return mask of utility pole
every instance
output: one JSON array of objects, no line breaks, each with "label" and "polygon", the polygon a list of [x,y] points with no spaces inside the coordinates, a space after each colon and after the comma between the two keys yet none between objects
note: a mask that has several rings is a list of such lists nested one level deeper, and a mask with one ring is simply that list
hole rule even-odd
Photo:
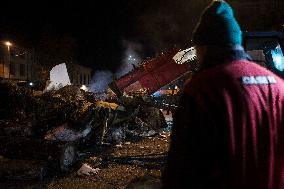
[{"label": "utility pole", "polygon": [[4,80],[5,76],[5,59],[3,59],[2,63],[3,69],[3,73],[2,77]]},{"label": "utility pole", "polygon": [[10,46],[13,44],[8,41],[4,44],[7,46],[8,50],[8,57],[9,71],[9,79],[10,79],[11,65],[11,64],[10,57],[11,59],[10,52]]}]

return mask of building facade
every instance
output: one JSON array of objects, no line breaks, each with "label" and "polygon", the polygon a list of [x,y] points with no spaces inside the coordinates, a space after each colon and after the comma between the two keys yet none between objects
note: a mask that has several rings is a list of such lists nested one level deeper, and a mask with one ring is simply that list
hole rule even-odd
[{"label": "building facade", "polygon": [[91,77],[92,69],[78,64],[72,63],[68,63],[67,66],[68,73],[70,80],[71,84],[80,86],[83,85],[89,86],[91,83]]},{"label": "building facade", "polygon": [[32,50],[30,50],[16,46],[8,42],[0,44],[0,78],[3,79],[20,81],[31,81],[35,79],[35,71],[34,66],[35,68],[34,54]]}]

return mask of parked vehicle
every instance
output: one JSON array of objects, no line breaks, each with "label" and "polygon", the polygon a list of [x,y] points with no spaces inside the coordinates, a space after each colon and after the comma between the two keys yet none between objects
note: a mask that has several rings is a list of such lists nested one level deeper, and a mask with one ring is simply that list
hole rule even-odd
[{"label": "parked vehicle", "polygon": [[256,63],[258,63],[263,66],[270,70],[281,77],[284,78],[284,59],[283,50],[284,34],[280,32],[244,32],[243,37],[243,45],[246,51]]}]

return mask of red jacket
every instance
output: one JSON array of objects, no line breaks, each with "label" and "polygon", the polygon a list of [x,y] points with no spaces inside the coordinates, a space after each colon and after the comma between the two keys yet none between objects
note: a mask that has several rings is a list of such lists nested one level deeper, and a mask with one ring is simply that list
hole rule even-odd
[{"label": "red jacket", "polygon": [[180,105],[175,113],[173,130],[172,131],[172,142],[170,148],[167,166],[163,174],[163,188],[181,188],[204,189],[208,188],[212,189],[216,188],[221,189],[225,188],[230,189],[277,189],[284,188],[284,84],[283,80],[271,72],[252,62],[245,60],[240,60],[215,66],[196,74],[185,86],[184,93],[180,101]]}]

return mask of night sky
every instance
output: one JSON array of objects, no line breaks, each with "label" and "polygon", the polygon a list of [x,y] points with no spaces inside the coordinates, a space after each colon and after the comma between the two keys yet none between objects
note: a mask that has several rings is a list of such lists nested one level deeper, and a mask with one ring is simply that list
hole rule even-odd
[{"label": "night sky", "polygon": [[176,45],[181,46],[187,43],[191,37],[192,29],[196,23],[201,10],[206,6],[209,0],[135,0],[97,1],[80,0],[74,1],[69,0],[47,1],[40,0],[36,1],[23,1],[10,0],[5,2],[1,1],[0,34],[1,40],[8,39],[23,46],[37,46],[43,32],[48,32],[56,34],[69,34],[76,40],[75,58],[82,64],[100,70],[107,70],[116,71],[123,62],[128,53],[134,52],[138,60],[142,60],[146,57],[150,57],[160,52]]},{"label": "night sky", "polygon": [[[1,25],[1,31],[3,39],[7,38],[23,45],[37,45],[43,32],[47,31],[54,34],[62,34],[66,33],[72,35],[76,41],[76,55],[81,63],[89,66],[101,68],[107,67],[112,68],[115,61],[113,57],[117,58],[121,50],[119,42],[127,33],[128,29],[126,12],[126,5],[122,4],[112,4],[113,6],[109,7],[109,3],[94,3],[97,1],[78,1],[74,2],[70,1],[60,1],[56,2],[48,1],[29,1],[24,3],[17,1],[12,2],[8,3],[5,10],[2,6]],[[116,54],[112,56],[107,55],[106,51]],[[106,62],[105,58],[110,59]]]},{"label": "night sky", "polygon": [[137,1],[126,0],[114,1],[101,1],[103,2],[80,0],[82,1],[59,1],[55,2],[51,1],[27,1],[23,2],[14,0],[1,3],[0,32],[3,40],[8,39],[23,46],[36,46],[43,32],[47,31],[51,33],[60,34],[67,33],[72,35],[76,41],[76,56],[80,63],[91,67],[95,69],[105,69],[116,70],[124,59],[126,49],[133,48],[142,58],[154,56],[158,52],[171,46],[178,41],[171,32],[176,32],[177,24],[170,24],[174,22],[173,13],[169,13],[170,7],[167,0],[163,0],[149,1],[145,0]]}]

